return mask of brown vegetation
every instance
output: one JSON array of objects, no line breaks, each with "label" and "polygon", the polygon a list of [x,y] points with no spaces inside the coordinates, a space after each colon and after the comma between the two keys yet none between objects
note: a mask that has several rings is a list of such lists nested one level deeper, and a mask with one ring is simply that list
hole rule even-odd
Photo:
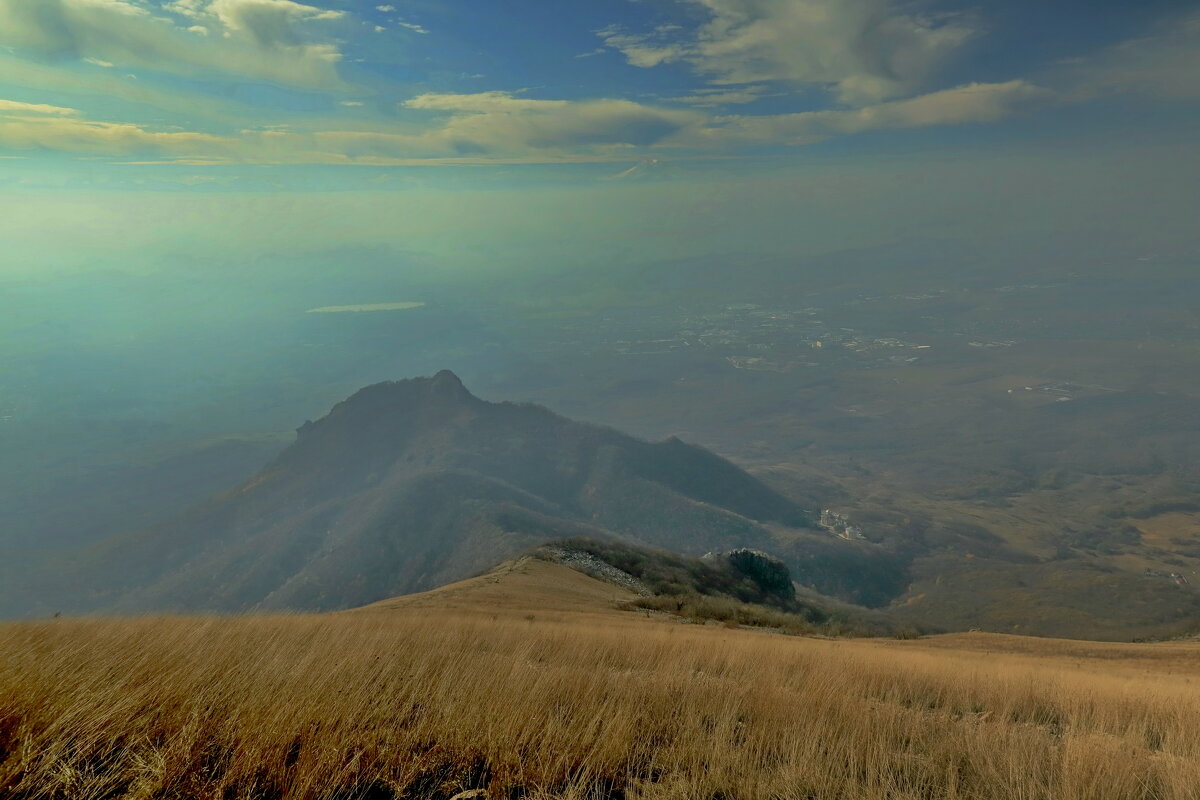
[{"label": "brown vegetation", "polygon": [[[613,610],[619,591],[559,566],[540,563],[357,612],[318,616],[47,621],[0,626],[0,798],[447,798],[464,789],[487,788],[491,797],[636,798],[1054,798],[1195,798],[1200,796],[1200,650],[1194,644],[1083,645],[1009,637],[963,636],[900,642],[818,640],[691,624]],[[523,590],[533,581],[561,586],[571,600],[555,608],[545,592],[522,604]]]}]

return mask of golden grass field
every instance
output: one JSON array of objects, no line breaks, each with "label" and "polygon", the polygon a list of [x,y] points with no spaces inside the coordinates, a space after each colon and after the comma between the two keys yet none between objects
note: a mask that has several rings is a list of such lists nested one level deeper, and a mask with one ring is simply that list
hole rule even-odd
[{"label": "golden grass field", "polygon": [[1200,798],[1200,646],[1190,643],[1135,645],[1084,643],[976,634],[915,640],[827,640],[697,625],[612,608],[624,592],[558,565],[525,560],[483,578],[357,611],[326,615],[223,618],[69,619],[0,625],[0,798],[448,798],[467,789],[485,788],[489,798],[944,798],[1048,799]]}]

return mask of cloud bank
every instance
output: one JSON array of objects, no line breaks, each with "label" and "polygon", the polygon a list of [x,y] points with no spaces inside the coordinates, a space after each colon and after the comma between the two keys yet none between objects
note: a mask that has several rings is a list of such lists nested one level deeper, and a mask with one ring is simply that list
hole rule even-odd
[{"label": "cloud bank", "polygon": [[0,0],[0,45],[45,61],[79,60],[190,77],[221,75],[304,87],[331,88],[342,85],[335,68],[342,55],[335,44],[318,41],[312,25],[342,18],[344,14],[288,0],[177,0],[161,7],[171,18],[128,0]]},{"label": "cloud bank", "polygon": [[984,84],[977,83],[911,98],[848,110],[833,110],[774,115],[717,117],[709,125],[689,133],[689,144],[697,147],[722,148],[739,145],[780,143],[796,145],[810,144],[837,136],[850,135],[876,130],[916,128],[944,125],[980,124],[994,122],[1052,99],[1055,95],[1050,90],[1019,80],[1002,83]]},{"label": "cloud bank", "polygon": [[[1045,69],[1037,80],[1026,78],[935,88],[935,73],[981,31],[970,16],[922,14],[900,0],[676,0],[693,10],[692,25],[664,24],[639,32],[611,26],[596,33],[638,68],[680,64],[693,74],[693,85],[675,86],[674,96],[647,92],[580,96],[574,83],[560,90],[452,91],[479,73],[405,83],[397,79],[351,89],[338,74],[348,31],[370,32],[374,17],[357,18],[326,0],[0,0],[0,98],[0,143],[0,148],[17,154],[62,153],[140,163],[239,164],[369,164],[623,162],[757,153],[875,131],[993,123],[1052,103],[1082,102],[1122,94],[1175,101],[1200,99],[1200,13],[1181,14],[1145,35],[1099,49],[1092,57]],[[285,84],[286,94],[229,84]],[[613,63],[622,74],[644,74]]]},{"label": "cloud bank", "polygon": [[605,44],[622,52],[631,65],[648,68],[671,62],[683,61],[718,86],[778,82],[801,86],[813,85],[830,89],[843,104],[862,105],[918,91],[932,73],[979,31],[964,16],[924,15],[905,10],[889,0],[685,0],[705,13],[709,20],[690,32],[663,25],[651,32],[633,33],[613,26],[597,32]]},{"label": "cloud bank", "polygon": [[716,115],[694,108],[663,107],[619,99],[582,100],[536,99],[500,92],[419,95],[405,102],[405,108],[429,114],[426,126],[413,132],[343,129],[310,131],[246,129],[233,136],[218,136],[197,132],[155,131],[128,124],[88,121],[75,110],[0,100],[0,146],[15,149],[37,149],[131,157],[154,156],[193,163],[331,163],[358,164],[457,163],[507,163],[628,160],[652,153],[706,154],[768,144],[800,145],[865,131],[992,122],[1050,99],[1053,93],[1022,80],[996,84],[973,84],[907,99],[853,109],[756,116]]}]

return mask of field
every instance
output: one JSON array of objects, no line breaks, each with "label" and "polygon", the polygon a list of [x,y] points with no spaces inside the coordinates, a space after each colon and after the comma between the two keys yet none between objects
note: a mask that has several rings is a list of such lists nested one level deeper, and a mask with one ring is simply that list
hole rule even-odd
[{"label": "field", "polygon": [[557,565],[527,561],[441,590],[332,615],[223,618],[65,619],[0,626],[0,798],[448,798],[466,790],[485,789],[490,798],[1055,798],[1200,798],[1200,647],[1193,643],[1104,644],[973,634],[915,640],[826,640],[682,623],[658,615],[614,610],[625,592]]}]

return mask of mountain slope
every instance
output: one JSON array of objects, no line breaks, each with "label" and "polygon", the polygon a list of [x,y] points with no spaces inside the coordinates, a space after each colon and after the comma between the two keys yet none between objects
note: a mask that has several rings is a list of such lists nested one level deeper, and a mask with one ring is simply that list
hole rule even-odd
[{"label": "mountain slope", "polygon": [[795,634],[846,635],[916,635],[918,628],[897,623],[884,613],[846,604],[808,591],[797,592],[786,566],[774,556],[744,548],[697,558],[621,541],[574,538],[543,543],[476,576],[428,591],[386,599],[345,613],[419,609],[454,609],[458,612],[493,616],[500,610],[539,614],[571,611],[605,615],[647,611],[691,622],[764,629]]},{"label": "mountain slope", "polygon": [[459,581],[425,592],[391,598],[345,612],[352,615],[408,609],[453,609],[461,613],[495,614],[497,610],[539,613],[580,612],[628,617],[628,612],[620,609],[620,604],[637,598],[633,592],[566,565],[538,557],[525,555],[503,562],[484,574]]},{"label": "mountain slope", "polygon": [[541,541],[571,536],[616,537],[692,554],[743,546],[770,548],[775,531],[808,526],[808,513],[723,458],[675,439],[650,444],[610,429],[571,421],[535,405],[486,402],[472,395],[451,372],[370,386],[335,406],[325,418],[302,425],[293,444],[253,479],[168,523],[106,544],[82,557],[71,584],[102,587],[87,597],[63,587],[64,608],[236,610],[295,608],[317,610],[344,608],[433,587],[474,574]]}]

